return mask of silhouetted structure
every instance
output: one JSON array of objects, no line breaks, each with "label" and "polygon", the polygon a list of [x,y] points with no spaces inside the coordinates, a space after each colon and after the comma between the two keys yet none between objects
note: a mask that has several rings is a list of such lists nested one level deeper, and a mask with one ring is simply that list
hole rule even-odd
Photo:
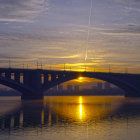
[{"label": "silhouetted structure", "polygon": [[75,85],[74,87],[74,91],[77,92],[79,92],[79,85]]},{"label": "silhouetted structure", "polygon": [[[100,95],[100,96],[103,95],[112,95],[110,96],[119,95],[123,95],[121,96],[125,95],[124,91],[119,88],[120,87],[114,87],[116,86],[112,87],[110,85],[110,88],[100,88],[99,83],[97,83],[97,85],[92,87],[91,89],[80,89],[78,85],[75,85],[73,89],[73,90],[68,91],[67,89],[59,90],[57,90],[57,91],[53,88],[49,90],[45,93],[44,94],[44,95],[51,96],[71,96],[84,95],[82,96],[87,95],[85,96],[90,95],[97,95],[95,96]],[[103,83],[102,84],[103,86]]]},{"label": "silhouetted structure", "polygon": [[63,85],[58,85],[58,91],[61,91],[59,92],[63,91]]},{"label": "silhouetted structure", "polygon": [[140,97],[140,85],[139,87],[140,81],[140,74],[129,74],[113,73],[93,72],[83,72],[65,71],[61,71],[45,70],[39,69],[35,70],[29,69],[18,69],[4,68],[0,68],[0,84],[2,84],[17,90],[21,92],[22,94],[22,99],[39,99],[43,98],[43,92],[53,87],[62,83],[70,80],[75,79],[81,76],[86,77],[95,78],[109,82],[119,87],[125,91],[125,96],[136,97]]},{"label": "silhouetted structure", "polygon": [[102,89],[103,88],[103,84],[100,82],[97,83],[97,88],[100,89]]},{"label": "silhouetted structure", "polygon": [[67,92],[72,92],[73,90],[73,89],[72,85],[67,85]]},{"label": "silhouetted structure", "polygon": [[110,83],[106,82],[105,85],[104,89],[105,88],[106,89],[110,89]]}]

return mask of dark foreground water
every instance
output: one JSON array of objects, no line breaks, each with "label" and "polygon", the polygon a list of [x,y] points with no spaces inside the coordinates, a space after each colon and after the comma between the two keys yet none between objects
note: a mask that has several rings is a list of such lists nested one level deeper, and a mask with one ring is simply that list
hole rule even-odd
[{"label": "dark foreground water", "polygon": [[66,96],[58,97],[52,96],[54,97],[47,97],[42,101],[22,101],[17,97],[0,97],[0,140],[140,140],[140,99],[134,99],[122,97],[109,97],[87,96]]}]

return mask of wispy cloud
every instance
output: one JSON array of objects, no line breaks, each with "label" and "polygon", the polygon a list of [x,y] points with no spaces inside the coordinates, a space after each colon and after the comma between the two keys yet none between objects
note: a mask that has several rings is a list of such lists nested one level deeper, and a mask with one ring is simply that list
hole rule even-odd
[{"label": "wispy cloud", "polygon": [[102,28],[94,28],[91,30],[95,31],[94,30],[101,34],[115,35],[119,35],[117,36],[122,35],[140,35],[140,24],[123,24],[125,25],[120,25],[109,28],[104,28],[106,27]]},{"label": "wispy cloud", "polygon": [[44,0],[0,0],[0,21],[15,22],[33,22],[33,21],[38,14],[43,11],[48,9],[48,2]]},{"label": "wispy cloud", "polygon": [[113,0],[117,2],[127,4],[125,3],[130,4],[140,4],[140,0]]}]

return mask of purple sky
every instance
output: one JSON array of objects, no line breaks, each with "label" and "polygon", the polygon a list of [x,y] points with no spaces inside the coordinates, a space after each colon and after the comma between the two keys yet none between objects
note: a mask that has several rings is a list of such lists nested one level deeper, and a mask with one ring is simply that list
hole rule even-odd
[{"label": "purple sky", "polygon": [[[103,71],[107,71],[110,63],[112,71],[123,72],[126,67],[130,73],[140,73],[140,9],[140,0],[92,0],[93,4],[91,15],[90,28],[88,26],[89,22],[89,16],[91,4],[91,0],[0,0],[0,67],[8,67],[8,61],[10,56],[12,67],[22,67],[23,62],[26,68],[27,63],[29,67],[35,67],[36,62],[43,63],[44,68],[61,69],[63,68],[63,64],[65,63],[68,70],[71,66],[75,70],[84,70],[85,62],[88,70],[93,70],[94,66],[98,70]],[[85,61],[85,53],[87,47],[87,60]],[[89,37],[87,42],[88,27],[89,30]]]}]

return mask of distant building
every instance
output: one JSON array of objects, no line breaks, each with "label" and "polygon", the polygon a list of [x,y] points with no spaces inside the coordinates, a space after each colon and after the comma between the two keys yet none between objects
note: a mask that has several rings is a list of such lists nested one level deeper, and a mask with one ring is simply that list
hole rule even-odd
[{"label": "distant building", "polygon": [[75,85],[74,87],[74,91],[77,92],[79,92],[79,85]]},{"label": "distant building", "polygon": [[51,89],[55,92],[57,91],[57,86],[56,86]]},{"label": "distant building", "polygon": [[98,82],[97,85],[97,89],[102,89],[103,88],[103,84],[100,82]]},{"label": "distant building", "polygon": [[62,92],[63,90],[63,85],[58,85],[58,92]]},{"label": "distant building", "polygon": [[0,88],[0,92],[5,92],[9,90],[6,88]]},{"label": "distant building", "polygon": [[111,88],[111,84],[107,82],[105,82],[104,87],[106,89],[110,89]]},{"label": "distant building", "polygon": [[67,90],[68,92],[72,92],[73,88],[72,89],[72,85],[67,85]]},{"label": "distant building", "polygon": [[93,86],[92,87],[93,90],[97,89],[97,86],[95,85]]}]

